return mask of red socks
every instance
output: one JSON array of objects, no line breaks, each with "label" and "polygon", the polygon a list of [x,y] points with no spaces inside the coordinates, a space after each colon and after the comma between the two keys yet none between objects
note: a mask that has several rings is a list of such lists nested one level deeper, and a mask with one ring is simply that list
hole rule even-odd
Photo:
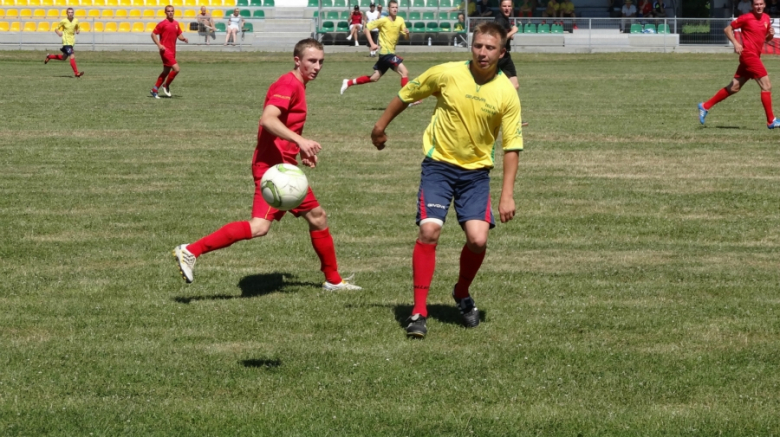
[{"label": "red socks", "polygon": [[460,262],[460,269],[458,282],[455,287],[454,294],[454,298],[461,299],[469,296],[469,287],[473,281],[484,259],[486,252],[486,250],[481,253],[475,253],[470,250],[467,245],[464,245],[461,253]]},{"label": "red socks", "polygon": [[359,85],[365,84],[370,82],[370,76],[363,76],[354,79],[348,82],[348,86]]},{"label": "red socks", "polygon": [[703,103],[704,110],[709,110],[713,106],[723,100],[727,98],[730,94],[725,87],[717,92],[711,99]]},{"label": "red socks", "polygon": [[74,72],[74,74],[78,75],[79,71],[78,73],[77,65],[75,59],[71,57],[70,60],[70,64]]},{"label": "red socks", "polygon": [[155,90],[159,88],[163,83],[165,79],[166,75],[165,77],[163,74],[161,74],[159,75],[154,87]]},{"label": "red socks", "polygon": [[165,87],[167,88],[173,81],[178,73],[177,71],[171,70],[171,72],[169,74],[165,83]]},{"label": "red socks", "polygon": [[403,88],[408,82],[409,81],[408,77],[402,77],[401,80],[401,87]]},{"label": "red socks", "polygon": [[65,60],[64,59],[63,55],[54,55],[50,54],[46,57],[49,59],[61,60]]},{"label": "red socks", "polygon": [[767,124],[772,123],[775,118],[773,114],[772,105],[771,92],[765,91],[761,91],[761,99],[765,112],[767,119]]},{"label": "red socks", "polygon": [[187,249],[196,257],[208,252],[220,249],[229,246],[238,241],[252,239],[251,227],[247,221],[229,223],[215,232],[187,246]]},{"label": "red socks", "polygon": [[326,281],[332,284],[340,284],[342,279],[338,272],[334,242],[328,228],[318,231],[310,231],[312,245],[321,262],[321,270],[325,275]]},{"label": "red socks", "polygon": [[419,314],[425,317],[428,315],[426,303],[435,268],[436,260],[436,244],[425,244],[417,240],[413,252],[413,273],[414,295],[414,307],[411,314]]}]

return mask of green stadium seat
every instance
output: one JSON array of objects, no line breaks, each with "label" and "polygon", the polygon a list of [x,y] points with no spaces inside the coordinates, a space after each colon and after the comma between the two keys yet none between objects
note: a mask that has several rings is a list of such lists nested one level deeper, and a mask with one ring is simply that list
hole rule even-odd
[{"label": "green stadium seat", "polygon": [[334,7],[341,8],[347,7],[346,6],[346,0],[334,0]]},{"label": "green stadium seat", "polygon": [[248,0],[237,0],[236,5],[238,7],[245,7],[249,6]]},{"label": "green stadium seat", "polygon": [[439,3],[438,0],[427,0],[426,3],[426,7],[429,8],[437,8],[439,7]]},{"label": "green stadium seat", "polygon": [[412,7],[417,8],[424,8],[425,6],[424,0],[413,0]]},{"label": "green stadium seat", "polygon": [[365,8],[369,8],[370,6],[371,0],[361,0],[360,5],[361,7]]},{"label": "green stadium seat", "polygon": [[262,0],[249,0],[249,6],[256,7],[261,7],[262,5]]},{"label": "green stadium seat", "polygon": [[313,17],[316,18],[318,17],[319,13],[319,12],[320,11],[317,10],[313,11]]},{"label": "green stadium seat", "polygon": [[311,8],[318,8],[319,6],[319,1],[317,0],[309,0],[308,3],[308,7]]},{"label": "green stadium seat", "polygon": [[263,0],[263,6],[266,7],[275,7],[275,0]]},{"label": "green stadium seat", "polygon": [[643,29],[641,24],[632,24],[630,28],[630,33],[633,34],[641,34]]},{"label": "green stadium seat", "polygon": [[445,32],[451,32],[452,30],[452,26],[450,22],[441,22],[439,25],[439,27],[440,31]]},{"label": "green stadium seat", "polygon": [[644,30],[647,31],[649,32],[647,33],[656,33],[656,28],[655,24],[647,24],[644,26]]},{"label": "green stadium seat", "polygon": [[448,13],[446,12],[441,11],[437,13],[437,19],[440,21],[444,21],[448,20]]},{"label": "green stadium seat", "polygon": [[424,12],[422,15],[422,19],[427,21],[431,21],[435,20],[434,12]]},{"label": "green stadium seat", "polygon": [[459,7],[462,3],[462,0],[452,0],[452,7],[455,8]]},{"label": "green stadium seat", "polygon": [[226,32],[226,24],[223,22],[219,22],[215,23],[216,32]]},{"label": "green stadium seat", "polygon": [[338,11],[329,11],[327,12],[326,13],[326,19],[335,21],[339,20],[339,15]]},{"label": "green stadium seat", "polygon": [[344,20],[349,21],[350,19],[350,11],[341,11],[339,15],[339,20]]},{"label": "green stadium seat", "polygon": [[240,16],[243,18],[251,18],[251,11],[247,9],[243,9],[241,10],[240,11]]},{"label": "green stadium seat", "polygon": [[331,21],[326,21],[322,23],[322,31],[325,32],[333,32],[334,30],[334,23]]},{"label": "green stadium seat", "polygon": [[537,33],[542,34],[546,34],[550,33],[550,26],[547,24],[540,24],[537,29]]},{"label": "green stadium seat", "polygon": [[444,9],[444,8],[448,9],[453,7],[452,6],[451,0],[440,0],[439,3],[439,7]]},{"label": "green stadium seat", "polygon": [[438,32],[439,30],[439,28],[438,23],[434,22],[428,22],[426,25],[426,31],[431,32]]},{"label": "green stadium seat", "polygon": [[449,12],[449,20],[457,20],[458,18],[458,13],[460,12]]},{"label": "green stadium seat", "polygon": [[399,11],[397,15],[405,20],[407,19],[407,12],[405,11]]},{"label": "green stadium seat", "polygon": [[553,24],[551,27],[551,33],[554,34],[560,34],[564,33],[564,30],[562,25],[558,24],[559,25]]},{"label": "green stadium seat", "polygon": [[265,18],[265,14],[263,10],[254,10],[252,14],[252,18],[256,18],[263,19]]},{"label": "green stadium seat", "polygon": [[253,25],[252,23],[244,23],[244,25],[242,29],[245,32],[254,32]]},{"label": "green stadium seat", "polygon": [[670,33],[670,30],[668,24],[659,24],[658,26],[657,33],[662,34],[666,34]]},{"label": "green stadium seat", "polygon": [[349,26],[347,22],[345,21],[339,21],[336,28],[336,32],[349,32]]},{"label": "green stadium seat", "polygon": [[525,25],[524,29],[524,33],[534,34],[537,33],[537,28],[536,24],[532,23],[529,23]]},{"label": "green stadium seat", "polygon": [[413,26],[413,30],[416,32],[423,32],[425,29],[425,23],[423,22],[415,22]]},{"label": "green stadium seat", "polygon": [[333,7],[333,3],[332,0],[321,0],[323,9],[324,8],[328,8]]},{"label": "green stadium seat", "polygon": [[400,8],[409,8],[410,6],[410,4],[409,0],[400,0],[399,7]]},{"label": "green stadium seat", "polygon": [[409,12],[409,20],[414,21],[420,20],[421,18],[421,13],[417,11],[413,11]]}]

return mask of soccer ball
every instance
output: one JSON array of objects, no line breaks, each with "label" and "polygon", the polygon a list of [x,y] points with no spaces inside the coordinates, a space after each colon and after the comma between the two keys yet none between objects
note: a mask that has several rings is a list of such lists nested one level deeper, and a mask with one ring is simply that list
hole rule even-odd
[{"label": "soccer ball", "polygon": [[261,190],[263,197],[268,204],[274,208],[285,211],[298,207],[304,199],[308,190],[308,182],[306,176],[297,166],[289,164],[278,164],[268,169],[264,174],[261,180]]}]

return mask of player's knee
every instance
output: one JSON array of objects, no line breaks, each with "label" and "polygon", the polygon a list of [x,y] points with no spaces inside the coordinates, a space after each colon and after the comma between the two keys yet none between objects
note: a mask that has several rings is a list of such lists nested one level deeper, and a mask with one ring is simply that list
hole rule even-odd
[{"label": "player's knee", "polygon": [[318,207],[308,212],[305,217],[309,223],[311,228],[316,229],[323,229],[327,228],[327,214],[322,207]]},{"label": "player's knee", "polygon": [[442,224],[440,220],[434,219],[427,219],[420,223],[418,238],[419,241],[425,244],[436,244],[438,240],[441,233]]},{"label": "player's knee", "polygon": [[470,250],[475,253],[482,253],[486,249],[487,243],[487,235],[480,235],[476,236],[470,235],[467,238],[466,244],[469,249]]},{"label": "player's knee", "polygon": [[270,229],[270,224],[272,223],[266,220],[254,219],[249,221],[252,238],[262,237],[266,235]]}]

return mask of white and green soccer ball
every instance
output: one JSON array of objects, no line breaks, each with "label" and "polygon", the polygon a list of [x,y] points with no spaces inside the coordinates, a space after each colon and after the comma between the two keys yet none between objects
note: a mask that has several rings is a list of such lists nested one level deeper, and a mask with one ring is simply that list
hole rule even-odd
[{"label": "white and green soccer ball", "polygon": [[274,208],[285,211],[298,207],[304,199],[307,193],[308,187],[308,182],[306,176],[297,166],[289,164],[277,164],[266,171],[261,180],[261,189],[263,197],[268,204]]}]

